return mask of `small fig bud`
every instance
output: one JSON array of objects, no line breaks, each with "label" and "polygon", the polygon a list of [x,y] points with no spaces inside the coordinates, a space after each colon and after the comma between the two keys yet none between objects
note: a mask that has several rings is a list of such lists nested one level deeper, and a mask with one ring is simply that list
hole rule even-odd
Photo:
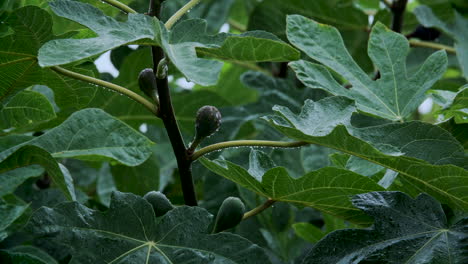
[{"label": "small fig bud", "polygon": [[216,132],[219,128],[221,124],[221,114],[217,108],[213,106],[202,106],[198,111],[196,117],[196,124],[195,122],[196,130],[196,135],[195,137],[199,139],[207,137],[211,135]]},{"label": "small fig bud", "polygon": [[234,227],[239,224],[242,220],[244,214],[245,208],[244,204],[239,198],[235,197],[227,197],[223,202],[219,209],[215,222],[214,226],[213,233],[217,233]]},{"label": "small fig bud", "polygon": [[151,191],[146,194],[145,194],[143,198],[147,200],[152,206],[156,216],[157,217],[161,216],[165,214],[169,211],[173,209],[174,209],[174,207],[164,194],[158,191]]},{"label": "small fig bud", "polygon": [[146,68],[141,71],[138,77],[138,81],[139,85],[141,91],[151,98],[156,98],[157,87],[155,74],[151,68]]}]

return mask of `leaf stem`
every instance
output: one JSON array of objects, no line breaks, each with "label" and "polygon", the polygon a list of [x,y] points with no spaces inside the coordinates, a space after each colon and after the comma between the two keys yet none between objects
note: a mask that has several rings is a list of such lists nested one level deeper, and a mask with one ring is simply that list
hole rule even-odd
[{"label": "leaf stem", "polygon": [[245,32],[247,30],[245,26],[232,19],[229,19],[228,22],[229,24],[232,28],[241,32]]},{"label": "leaf stem", "polygon": [[456,54],[456,50],[452,47],[446,45],[430,42],[417,40],[415,39],[410,39],[409,42],[411,46],[420,47],[432,48],[433,49],[445,50],[448,52]]},{"label": "leaf stem", "polygon": [[381,0],[381,1],[386,7],[391,8],[392,4],[390,1],[391,0]]},{"label": "leaf stem", "polygon": [[190,0],[188,3],[181,8],[174,14],[173,14],[165,24],[165,26],[168,30],[171,29],[174,24],[186,13],[197,4],[202,0]]},{"label": "leaf stem", "polygon": [[159,117],[158,107],[153,104],[138,94],[128,89],[118,85],[105,81],[85,75],[65,69],[61,67],[57,66],[52,66],[51,69],[58,73],[68,77],[72,78],[97,85],[103,87],[110,89],[128,97],[143,105],[156,116]]},{"label": "leaf stem", "polygon": [[128,6],[116,0],[101,0],[127,13],[131,13],[136,14],[137,12]]},{"label": "leaf stem", "polygon": [[268,208],[276,202],[277,201],[270,198],[268,198],[268,200],[264,203],[261,205],[245,213],[244,214],[242,220],[244,220],[248,218],[256,215],[262,212]]},{"label": "leaf stem", "polygon": [[278,141],[256,140],[238,140],[234,141],[230,141],[222,142],[210,145],[203,148],[195,152],[191,157],[192,161],[196,160],[202,156],[211,152],[223,149],[232,147],[251,146],[256,146],[258,147],[263,146],[268,147],[291,148],[298,147],[310,144],[306,142],[300,141],[290,142]]}]

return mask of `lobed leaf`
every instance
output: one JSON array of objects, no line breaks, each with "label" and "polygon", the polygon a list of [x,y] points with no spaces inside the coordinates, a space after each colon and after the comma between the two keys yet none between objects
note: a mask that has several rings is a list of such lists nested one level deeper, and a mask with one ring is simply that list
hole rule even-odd
[{"label": "lobed leaf", "polygon": [[208,234],[207,230],[212,220],[212,215],[202,208],[184,206],[173,209],[160,218],[156,218],[152,207],[147,201],[140,197],[132,194],[114,192],[109,210],[105,212],[95,211],[75,202],[63,203],[54,208],[43,207],[32,216],[30,227],[34,234],[41,236],[53,236],[54,240],[65,245],[71,249],[72,263],[186,263],[195,261],[201,263],[269,263],[268,258],[262,249],[241,237],[230,233]]},{"label": "lobed leaf", "polygon": [[439,202],[426,194],[421,194],[415,200],[402,192],[373,192],[365,194],[359,194],[353,197],[352,201],[355,206],[374,218],[374,225],[368,229],[348,229],[335,231],[317,243],[304,259],[302,263],[361,263],[365,262],[380,263],[465,263],[468,249],[464,244],[468,237],[468,218],[464,218],[457,223],[452,225],[448,224],[445,214]]},{"label": "lobed leaf", "polygon": [[[41,69],[38,64],[37,52],[41,45],[52,39],[56,38],[52,33],[52,21],[50,16],[46,11],[34,6],[26,6],[12,12],[4,22],[15,32],[0,39],[0,78],[0,101],[4,104],[8,102],[13,96],[23,89],[36,84],[43,84],[48,86],[54,91],[56,104],[60,107],[62,112],[70,113],[82,108],[93,98],[96,89],[92,85],[62,76],[50,69]],[[92,75],[92,73],[87,70],[85,74]],[[84,70],[78,70],[84,74]]]},{"label": "lobed leaf", "polygon": [[450,22],[445,19],[442,19],[435,15],[432,9],[428,6],[420,5],[414,10],[414,14],[415,14],[419,22],[426,27],[435,27],[441,30],[446,33],[455,40],[455,48],[457,55],[458,61],[462,70],[464,78],[468,79],[468,19],[464,17],[454,9],[452,9],[454,14],[454,19]]},{"label": "lobed leaf", "polygon": [[[377,164],[399,173],[398,179],[405,188],[411,188],[410,194],[415,195],[425,192],[435,197],[440,201],[465,211],[468,207],[468,197],[466,193],[468,189],[468,171],[460,167],[452,165],[432,165],[436,164],[455,164],[461,166],[466,165],[463,148],[448,132],[436,126],[419,122],[414,122],[394,124],[392,123],[378,126],[363,128],[357,128],[347,125],[339,124],[334,127],[321,124],[319,120],[326,120],[330,118],[330,113],[338,113],[345,106],[339,105],[337,110],[330,109],[332,104],[343,101],[343,98],[329,97],[316,102],[306,101],[302,111],[298,116],[285,107],[275,107],[276,116],[266,118],[272,125],[285,135],[293,139],[332,148]],[[351,116],[354,109],[350,108],[340,114]],[[346,121],[344,117],[336,116],[335,119],[341,118]],[[326,112],[320,110],[329,108]]]},{"label": "lobed leaf", "polygon": [[277,201],[290,202],[304,206],[308,206],[329,214],[340,217],[352,222],[362,224],[369,224],[370,220],[353,207],[349,201],[351,195],[384,189],[369,178],[347,170],[330,167],[324,168],[308,173],[297,179],[292,178],[284,167],[268,168],[272,166],[271,161],[267,155],[258,151],[252,151],[250,155],[250,165],[248,170],[228,161],[220,160],[211,161],[205,158],[201,158],[201,163],[210,170],[260,195]]},{"label": "lobed leaf", "polygon": [[419,71],[410,77],[407,76],[405,59],[409,49],[409,44],[405,37],[388,29],[383,24],[378,23],[373,27],[369,42],[368,52],[370,57],[380,71],[380,79],[373,81],[355,62],[346,49],[339,33],[335,28],[322,24],[298,15],[288,16],[287,32],[290,42],[305,52],[308,56],[330,68],[348,81],[352,86],[349,90],[337,82],[332,76],[328,69],[321,65],[305,61],[294,62],[290,64],[297,76],[306,86],[325,90],[335,95],[344,96],[355,100],[359,110],[379,117],[397,121],[401,121],[413,112],[425,99],[425,93],[437,80],[441,78],[447,66],[447,58],[444,51],[440,51],[433,54],[424,62]]},{"label": "lobed leaf", "polygon": [[58,16],[66,18],[76,22],[84,26],[97,33],[98,37],[83,39],[62,39],[52,40],[43,45],[39,50],[38,54],[39,64],[42,67],[47,67],[66,64],[91,57],[117,47],[139,41],[146,44],[159,44],[158,40],[160,33],[160,24],[156,19],[140,14],[128,14],[128,20],[125,22],[120,22],[111,17],[107,16],[101,11],[91,5],[77,1],[63,0],[57,0],[50,3],[51,8]]},{"label": "lobed leaf", "polygon": [[47,121],[56,117],[52,104],[49,101],[44,95],[34,91],[25,90],[15,95],[5,104],[0,109],[0,128],[3,129],[13,128],[20,129],[33,126],[39,123]]},{"label": "lobed leaf", "polygon": [[122,122],[116,119],[99,109],[91,109],[93,108],[79,111],[70,116],[67,120],[57,127],[38,137],[0,152],[0,161],[3,160],[23,146],[32,145],[42,148],[51,154],[54,158],[67,158],[72,157],[87,160],[113,160],[129,166],[135,166],[140,164],[146,160],[152,153],[150,147],[153,143],[145,137]]}]

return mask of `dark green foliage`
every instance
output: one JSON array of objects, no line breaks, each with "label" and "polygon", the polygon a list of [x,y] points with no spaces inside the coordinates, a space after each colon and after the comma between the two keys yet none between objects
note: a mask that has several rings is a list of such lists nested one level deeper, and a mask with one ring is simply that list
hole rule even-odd
[{"label": "dark green foliage", "polygon": [[2,0],[0,8],[0,263],[93,263],[290,264],[354,264],[375,263],[468,264],[468,50],[468,4],[466,0],[262,0]]}]

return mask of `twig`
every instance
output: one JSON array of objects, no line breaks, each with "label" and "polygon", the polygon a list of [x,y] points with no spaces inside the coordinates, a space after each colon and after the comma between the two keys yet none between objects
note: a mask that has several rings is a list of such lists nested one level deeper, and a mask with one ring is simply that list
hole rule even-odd
[{"label": "twig", "polygon": [[406,8],[407,2],[407,0],[395,0],[391,6],[391,10],[393,14],[392,25],[392,30],[399,33],[401,32],[403,26],[404,12]]},{"label": "twig", "polygon": [[155,115],[159,117],[158,107],[138,94],[128,89],[118,85],[98,79],[85,75],[65,69],[61,67],[57,66],[52,66],[51,69],[58,73],[66,76],[72,78],[107,88],[117,92],[130,98],[143,105],[144,106]]},{"label": "twig", "polygon": [[272,205],[277,201],[270,198],[261,205],[245,213],[244,214],[242,220],[244,220],[248,218],[256,215],[260,213],[271,206]]},{"label": "twig", "polygon": [[101,0],[123,11],[127,13],[131,13],[136,14],[137,12],[128,6],[116,0]]},{"label": "twig", "polygon": [[[192,161],[189,156],[174,113],[168,82],[167,75],[159,76],[156,79],[158,95],[159,95],[160,111],[160,116],[163,122],[172,146],[177,161],[185,204],[191,206],[196,206],[197,202],[195,190],[192,177],[191,166]],[[154,72],[158,72],[158,66],[161,61],[165,59],[165,54],[161,47],[152,46],[152,55]],[[160,4],[158,0],[150,0],[149,16],[159,16]]]},{"label": "twig", "polygon": [[298,147],[310,144],[310,143],[300,141],[292,142],[275,141],[257,140],[238,140],[236,141],[232,141],[222,142],[210,145],[203,148],[197,151],[191,156],[191,160],[196,160],[202,156],[211,152],[227,148],[235,147],[248,146],[259,147],[264,146],[268,147],[291,148]]}]

